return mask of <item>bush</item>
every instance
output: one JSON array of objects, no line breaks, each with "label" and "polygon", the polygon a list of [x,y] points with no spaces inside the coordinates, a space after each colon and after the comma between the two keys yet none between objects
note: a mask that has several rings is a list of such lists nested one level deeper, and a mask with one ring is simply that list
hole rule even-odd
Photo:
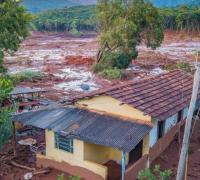
[{"label": "bush", "polygon": [[172,171],[170,170],[161,171],[160,166],[158,165],[156,165],[154,169],[153,168],[153,172],[151,169],[147,168],[146,169],[139,172],[138,177],[139,180],[169,180],[172,173]]},{"label": "bush", "polygon": [[127,68],[130,64],[132,59],[127,53],[121,52],[106,52],[103,54],[103,58],[102,56],[101,61],[96,64],[95,65],[94,69],[96,72],[100,72],[106,69],[112,69],[116,68],[119,69],[123,69]]},{"label": "bush", "polygon": [[1,106],[0,111],[0,150],[6,142],[11,139],[12,135],[12,128],[11,113],[12,110],[7,108],[2,108]]},{"label": "bush", "polygon": [[103,73],[101,73],[103,77],[111,80],[114,79],[120,79],[122,75],[121,71],[120,70],[115,68],[116,69],[106,69],[101,72]]},{"label": "bush", "polygon": [[69,180],[79,180],[82,179],[78,176],[71,176],[70,175]]},{"label": "bush", "polygon": [[192,65],[190,63],[186,62],[179,62],[176,64],[176,68],[182,70],[189,72],[193,71],[192,70]]},{"label": "bush", "polygon": [[44,75],[39,71],[24,71],[22,72],[17,73],[13,75],[12,74],[12,78],[17,82],[20,82],[28,80],[28,81],[32,81],[34,79],[39,79],[43,77]]},{"label": "bush", "polygon": [[69,31],[71,35],[78,37],[82,36],[83,34],[76,29],[72,29]]}]

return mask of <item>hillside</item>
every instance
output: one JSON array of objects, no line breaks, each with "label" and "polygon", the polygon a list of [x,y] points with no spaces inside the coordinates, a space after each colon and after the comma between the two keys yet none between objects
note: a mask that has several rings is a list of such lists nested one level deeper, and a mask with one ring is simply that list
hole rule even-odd
[{"label": "hillside", "polygon": [[96,2],[96,0],[23,0],[22,3],[29,11],[35,13],[40,12],[45,10],[54,9],[65,7],[67,6],[68,7],[82,5],[86,5],[95,4]]},{"label": "hillside", "polygon": [[[96,0],[23,0],[22,3],[28,10],[34,13],[35,13],[50,9],[55,9],[64,7],[68,6],[67,7],[83,5],[89,5],[94,4],[98,1]],[[151,0],[154,4],[155,5],[159,7],[167,7],[165,6],[171,7],[178,6],[184,4],[195,6],[200,6],[200,0],[164,0],[166,1],[160,0]]]}]

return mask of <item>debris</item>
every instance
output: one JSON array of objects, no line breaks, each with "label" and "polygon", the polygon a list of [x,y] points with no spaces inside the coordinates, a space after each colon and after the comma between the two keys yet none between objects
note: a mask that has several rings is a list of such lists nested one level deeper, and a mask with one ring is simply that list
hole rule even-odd
[{"label": "debris", "polygon": [[18,144],[22,145],[29,146],[36,144],[38,142],[36,140],[31,138],[26,138],[28,139],[18,141]]},{"label": "debris", "polygon": [[33,175],[33,173],[31,172],[27,173],[24,175],[24,180],[28,180],[32,179]]},{"label": "debris", "polygon": [[45,169],[37,171],[31,172],[26,173],[24,176],[24,180],[28,180],[32,179],[33,176],[42,174],[46,174],[50,173],[51,169],[49,168],[45,168]]},{"label": "debris", "polygon": [[37,169],[33,168],[23,165],[19,164],[13,161],[10,161],[10,164],[16,167],[23,168],[21,169],[26,169],[31,171],[35,171]]},{"label": "debris", "polygon": [[51,169],[52,168],[48,168],[48,167],[42,170],[36,171],[35,172],[34,170],[33,175],[46,174],[50,173]]}]

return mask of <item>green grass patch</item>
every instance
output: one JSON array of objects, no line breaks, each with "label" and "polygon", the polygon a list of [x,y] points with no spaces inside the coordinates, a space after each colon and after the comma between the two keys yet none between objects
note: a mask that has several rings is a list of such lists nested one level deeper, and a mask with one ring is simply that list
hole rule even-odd
[{"label": "green grass patch", "polygon": [[122,75],[122,74],[121,70],[114,68],[116,69],[106,69],[101,72],[102,76],[107,79],[112,80],[117,79],[121,79]]},{"label": "green grass patch", "polygon": [[38,71],[30,71],[26,70],[28,71],[23,71],[15,74],[11,76],[15,81],[16,82],[29,81],[33,81],[35,79],[40,79],[45,76],[44,75],[42,72]]}]

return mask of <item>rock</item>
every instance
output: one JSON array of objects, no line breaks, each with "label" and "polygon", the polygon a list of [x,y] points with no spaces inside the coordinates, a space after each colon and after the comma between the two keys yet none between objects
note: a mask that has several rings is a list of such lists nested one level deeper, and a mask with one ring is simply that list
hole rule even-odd
[{"label": "rock", "polygon": [[90,86],[86,84],[81,84],[81,86],[80,86],[83,90],[88,91],[90,90]]}]

